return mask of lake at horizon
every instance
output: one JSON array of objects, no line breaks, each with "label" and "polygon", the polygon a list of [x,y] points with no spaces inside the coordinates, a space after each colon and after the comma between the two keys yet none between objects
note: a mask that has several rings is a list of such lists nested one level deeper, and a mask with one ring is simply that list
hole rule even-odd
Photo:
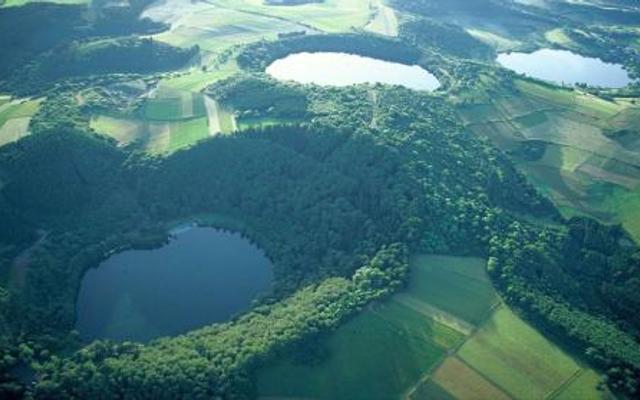
[{"label": "lake at horizon", "polygon": [[597,58],[586,57],[566,50],[542,49],[529,53],[523,53],[515,52],[499,54],[496,61],[504,67],[527,76],[559,84],[572,85],[580,83],[607,88],[621,88],[633,82],[624,68],[618,64],[607,63]]}]

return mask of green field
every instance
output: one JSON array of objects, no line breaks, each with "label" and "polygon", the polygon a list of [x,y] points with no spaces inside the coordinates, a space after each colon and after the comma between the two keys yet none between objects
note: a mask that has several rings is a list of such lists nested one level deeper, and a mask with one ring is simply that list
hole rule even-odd
[{"label": "green field", "polygon": [[91,128],[98,133],[112,137],[122,144],[126,144],[136,141],[140,142],[143,148],[150,153],[170,153],[189,146],[209,136],[209,129],[206,117],[195,118],[181,121],[163,122],[146,121],[129,118],[121,118],[102,115],[92,117]]},{"label": "green field", "polygon": [[489,103],[460,107],[460,116],[470,129],[477,134],[490,138],[498,147],[508,151],[515,150],[528,141],[545,142],[546,148],[542,158],[535,160],[520,160],[516,157],[517,164],[533,183],[554,202],[565,216],[587,215],[608,223],[621,223],[636,239],[640,241],[640,226],[636,217],[640,204],[637,190],[640,185],[640,146],[626,135],[619,139],[608,136],[607,131],[626,132],[635,132],[640,124],[640,108],[628,101],[609,101],[582,92],[553,87],[524,80],[516,80],[518,95],[508,94],[498,95]]},{"label": "green field", "polygon": [[117,140],[119,143],[126,144],[130,143],[136,140],[141,140],[143,141],[147,139],[147,133],[142,122],[134,119],[128,119],[103,115],[97,115],[92,118],[90,122],[90,127],[98,133],[110,136]]},{"label": "green field", "polygon": [[501,52],[511,50],[516,48],[522,44],[518,41],[513,39],[502,36],[494,32],[473,28],[468,28],[467,32],[475,38],[497,49],[496,50]]},{"label": "green field", "polygon": [[399,397],[444,357],[448,348],[454,347],[463,339],[462,335],[419,314],[395,302],[391,301],[364,312],[338,329],[325,343],[329,353],[329,359],[317,365],[300,365],[286,358],[267,368],[258,375],[258,391],[261,397],[306,397],[330,399],[382,399]]},{"label": "green field", "polygon": [[[296,362],[294,356],[284,355],[258,372],[258,394],[264,398],[375,399],[457,399],[461,400],[484,399],[534,399],[549,396],[566,399],[578,393],[595,399],[603,397],[596,389],[599,379],[595,372],[584,368],[523,321],[504,305],[494,308],[499,301],[484,270],[485,262],[477,258],[428,255],[412,257],[411,281],[407,289],[383,303],[370,307],[345,324],[318,345],[327,350],[328,356],[317,363],[307,364]],[[456,327],[455,321],[464,317],[480,325],[477,329],[469,323]]]},{"label": "green field", "polygon": [[[442,360],[449,351],[462,343],[464,335],[457,331],[437,322],[429,315],[406,305],[396,296],[389,301],[371,307],[342,326],[322,344],[328,349],[328,358],[317,364],[311,365],[296,364],[291,357],[284,356],[258,373],[258,392],[261,397],[280,397],[338,399],[380,399],[399,398],[419,384],[426,374]],[[402,294],[411,298],[423,287],[414,285]],[[463,259],[451,257],[449,261],[451,266]],[[412,281],[426,276],[413,274]],[[417,264],[413,263],[414,268],[421,269]]]},{"label": "green field", "polygon": [[199,118],[186,121],[177,122],[170,127],[170,136],[168,148],[158,149],[162,152],[172,152],[189,146],[205,138],[209,137],[208,127],[206,118]]},{"label": "green field", "polygon": [[200,91],[209,85],[219,80],[225,79],[240,71],[234,58],[231,61],[220,64],[216,64],[205,71],[199,68],[193,68],[176,76],[170,76],[161,80],[160,87],[169,89],[196,92]]},{"label": "green field", "polygon": [[597,390],[597,387],[600,381],[600,377],[592,370],[584,370],[571,381],[569,383],[564,389],[550,398],[556,400],[596,400],[604,398],[612,398],[614,397]]},{"label": "green field", "polygon": [[[467,365],[457,357],[448,357],[433,375],[430,382],[435,383],[435,386],[445,391],[454,398],[459,399],[475,399],[507,400],[511,398],[500,389],[484,378],[477,372]],[[429,388],[435,387],[427,382],[425,390],[427,395],[426,398],[429,398],[428,394]]]},{"label": "green field", "polygon": [[487,317],[491,307],[499,301],[486,273],[484,260],[475,258],[426,255],[413,257],[412,278],[409,285],[408,292],[417,299],[454,315],[474,325],[480,323]]},{"label": "green field", "polygon": [[506,307],[501,307],[460,350],[458,354],[462,360],[515,398],[524,399],[543,398],[580,371],[578,364],[558,348],[545,339],[542,335],[525,323]]},{"label": "green field", "polygon": [[[170,153],[189,146],[211,135],[209,110],[205,104],[205,98],[201,93],[175,89],[162,86],[149,98],[145,100],[142,115],[115,116],[105,115],[94,115],[91,120],[90,127],[97,132],[112,137],[122,144],[127,144],[135,141],[140,143],[145,150],[151,153]],[[219,118],[218,112],[214,118]]]},{"label": "green field", "polygon": [[145,118],[149,120],[160,121],[174,121],[202,117],[206,115],[206,110],[203,97],[200,93],[196,93],[188,91],[160,88],[153,97],[146,101],[144,111]]},{"label": "green field", "polygon": [[31,117],[36,113],[42,100],[17,100],[11,101],[10,97],[2,96],[0,104],[0,146],[17,140],[24,136],[28,133],[28,128]]}]

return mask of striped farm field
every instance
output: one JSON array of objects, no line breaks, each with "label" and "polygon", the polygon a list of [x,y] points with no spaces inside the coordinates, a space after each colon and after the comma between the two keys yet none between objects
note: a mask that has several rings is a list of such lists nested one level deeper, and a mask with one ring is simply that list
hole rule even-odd
[{"label": "striped farm field", "polygon": [[432,376],[432,380],[440,387],[446,391],[456,399],[481,399],[504,400],[509,400],[510,398],[507,394],[480,375],[473,369],[456,357],[448,357]]},{"label": "striped farm field", "polygon": [[200,93],[195,93],[188,91],[165,89],[160,89],[153,98],[148,99],[145,105],[144,114],[146,119],[156,121],[174,121],[202,117],[206,115],[206,110],[203,97]]},{"label": "striped farm field", "polygon": [[501,307],[458,352],[459,357],[468,365],[513,397],[520,399],[541,399],[559,387],[581,370],[580,366],[571,358],[523,321],[506,307]]}]

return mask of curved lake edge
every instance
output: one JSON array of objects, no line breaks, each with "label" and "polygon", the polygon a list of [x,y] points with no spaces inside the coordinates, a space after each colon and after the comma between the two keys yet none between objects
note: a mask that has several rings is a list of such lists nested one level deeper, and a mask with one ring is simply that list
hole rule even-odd
[{"label": "curved lake edge", "polygon": [[90,271],[99,269],[109,258],[131,251],[150,251],[162,249],[178,239],[180,235],[194,229],[211,229],[219,233],[236,235],[261,252],[270,265],[271,276],[269,289],[258,293],[243,310],[230,314],[228,318],[197,327],[181,333],[170,335],[162,335],[142,342],[134,340],[124,340],[120,342],[128,342],[149,343],[167,337],[177,337],[189,334],[193,331],[207,327],[234,322],[255,308],[266,302],[271,302],[277,285],[276,265],[269,249],[271,241],[254,229],[246,222],[235,218],[217,214],[201,214],[172,220],[162,224],[160,228],[147,230],[146,232],[130,238],[123,243],[115,246],[104,252],[101,257],[93,262],[81,272],[75,289],[74,314],[73,326],[70,331],[76,332],[82,343],[88,344],[97,340],[109,340],[103,337],[83,338],[78,329],[78,307],[80,294],[85,277]]},{"label": "curved lake edge", "polygon": [[[264,72],[273,79],[283,82],[305,85],[313,85],[321,87],[343,87],[364,85],[369,86],[384,85],[399,86],[412,90],[433,93],[444,88],[443,82],[430,69],[418,60],[410,61],[401,58],[370,56],[367,52],[312,50],[288,52],[272,61],[266,67]],[[323,67],[333,66],[341,62],[351,66],[341,70],[342,76],[330,76]],[[374,79],[362,78],[367,71]],[[354,64],[359,64],[355,68],[361,68],[357,73],[353,73]],[[322,73],[316,68],[323,68]],[[399,71],[390,71],[394,69]]]},{"label": "curved lake edge", "polygon": [[[605,90],[614,90],[623,89],[640,81],[633,78],[628,69],[624,64],[612,61],[607,61],[599,56],[580,53],[576,50],[559,47],[528,47],[497,53],[494,63],[502,68],[511,72],[521,77],[565,88],[575,88],[583,86]],[[536,66],[540,62],[548,64]]]}]

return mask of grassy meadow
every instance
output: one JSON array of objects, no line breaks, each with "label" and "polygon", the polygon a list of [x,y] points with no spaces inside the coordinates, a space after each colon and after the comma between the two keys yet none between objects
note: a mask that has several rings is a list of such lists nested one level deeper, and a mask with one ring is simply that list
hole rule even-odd
[{"label": "grassy meadow", "polygon": [[16,141],[24,136],[28,134],[28,129],[31,118],[37,111],[42,100],[13,100],[7,96],[0,97],[0,146]]}]

